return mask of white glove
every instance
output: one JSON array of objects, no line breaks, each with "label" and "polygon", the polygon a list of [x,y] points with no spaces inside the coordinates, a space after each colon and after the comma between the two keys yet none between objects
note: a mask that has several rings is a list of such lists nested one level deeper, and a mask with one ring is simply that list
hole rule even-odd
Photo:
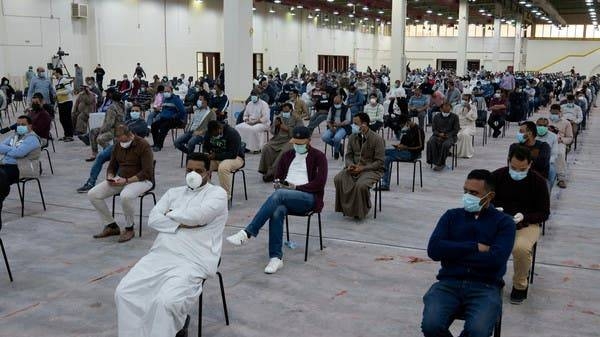
[{"label": "white glove", "polygon": [[496,211],[497,210],[500,212],[504,212],[504,211],[503,207],[496,207]]},{"label": "white glove", "polygon": [[523,221],[524,217],[524,215],[522,213],[518,213],[514,215],[513,219],[515,223],[519,223]]}]

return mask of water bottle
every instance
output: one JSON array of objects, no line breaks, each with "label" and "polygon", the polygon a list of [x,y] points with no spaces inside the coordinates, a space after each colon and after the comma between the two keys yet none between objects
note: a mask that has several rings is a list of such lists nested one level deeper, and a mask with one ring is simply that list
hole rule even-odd
[{"label": "water bottle", "polygon": [[285,241],[284,243],[287,247],[291,249],[295,249],[297,247],[297,243],[293,241]]}]

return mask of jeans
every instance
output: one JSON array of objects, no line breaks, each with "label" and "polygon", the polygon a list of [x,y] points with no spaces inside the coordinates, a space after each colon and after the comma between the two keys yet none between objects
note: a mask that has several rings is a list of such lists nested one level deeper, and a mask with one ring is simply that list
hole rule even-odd
[{"label": "jeans", "polygon": [[432,285],[423,298],[424,304],[423,317],[421,328],[425,337],[453,337],[448,329],[458,313],[462,311],[465,321],[464,328],[460,336],[479,337],[487,337],[491,336],[496,321],[502,309],[501,291],[498,287],[478,282],[451,280],[442,280]]},{"label": "jeans", "polygon": [[410,151],[406,150],[399,150],[395,148],[390,149],[386,149],[385,152],[384,170],[384,175],[382,179],[382,184],[381,182],[382,187],[389,187],[391,178],[392,163],[396,161],[409,161],[413,159],[413,155]]},{"label": "jeans", "polygon": [[188,131],[183,134],[176,139],[174,145],[178,149],[186,154],[192,153],[197,145],[201,144],[203,140],[203,136],[194,136],[192,131]]},{"label": "jeans", "polygon": [[315,202],[315,197],[313,194],[296,190],[279,189],[271,194],[261,207],[251,222],[245,229],[250,235],[256,237],[267,220],[269,220],[269,258],[282,258],[283,224],[285,218],[287,214],[298,215],[303,215],[313,210]]},{"label": "jeans", "polygon": [[309,123],[307,127],[310,131],[311,135],[313,133],[314,129],[318,127],[323,121],[327,120],[327,113],[322,113],[316,112],[310,119]]},{"label": "jeans", "polygon": [[87,182],[92,185],[95,185],[98,177],[102,169],[103,164],[110,161],[111,156],[114,145],[111,144],[105,148],[97,155],[95,159],[90,172],[90,176]]},{"label": "jeans", "polygon": [[344,128],[340,127],[335,131],[335,135],[334,132],[330,129],[326,130],[322,135],[322,140],[326,143],[333,147],[335,153],[340,153],[340,148],[342,140],[346,137],[346,131]]},{"label": "jeans", "polygon": [[556,167],[554,163],[550,163],[549,167],[548,180],[547,178],[548,187],[548,191],[551,192],[553,186],[555,181],[556,181],[557,173]]}]

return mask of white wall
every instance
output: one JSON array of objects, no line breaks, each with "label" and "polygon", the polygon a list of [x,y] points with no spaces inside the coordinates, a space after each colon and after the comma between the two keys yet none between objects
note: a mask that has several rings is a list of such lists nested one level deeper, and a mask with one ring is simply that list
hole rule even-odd
[{"label": "white wall", "polygon": [[567,71],[574,67],[576,71],[582,74],[589,75],[600,72],[600,51],[596,51],[588,56],[580,57],[579,55],[586,54],[596,49],[600,48],[600,41],[588,41],[584,42],[572,40],[558,42],[555,40],[533,40],[528,40],[528,50],[530,54],[528,55],[526,69],[532,71],[537,71],[544,67],[543,72],[552,72]]}]

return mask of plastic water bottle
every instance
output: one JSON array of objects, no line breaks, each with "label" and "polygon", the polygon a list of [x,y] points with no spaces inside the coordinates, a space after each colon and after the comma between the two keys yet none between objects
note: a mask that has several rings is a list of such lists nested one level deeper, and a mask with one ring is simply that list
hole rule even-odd
[{"label": "plastic water bottle", "polygon": [[287,247],[291,249],[295,249],[297,247],[297,243],[293,241],[285,241],[284,243]]}]

